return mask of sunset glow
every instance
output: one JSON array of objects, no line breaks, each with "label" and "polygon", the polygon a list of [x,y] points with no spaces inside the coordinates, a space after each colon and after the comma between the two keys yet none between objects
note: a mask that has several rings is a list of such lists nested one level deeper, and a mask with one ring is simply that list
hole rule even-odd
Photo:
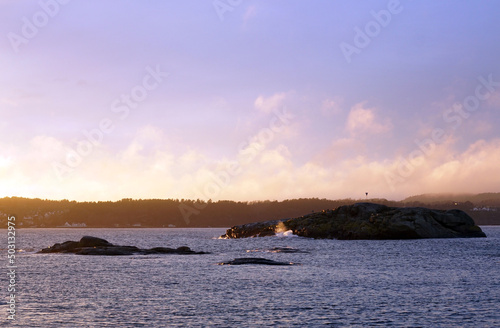
[{"label": "sunset glow", "polygon": [[304,198],[365,198],[365,191],[372,197],[398,200],[415,194],[448,192],[459,193],[499,192],[500,182],[500,39],[499,2],[490,1],[370,1],[234,1],[222,8],[211,1],[2,1],[0,5],[0,68],[0,197],[13,196],[48,199],[103,200],[162,198],[251,200]]}]

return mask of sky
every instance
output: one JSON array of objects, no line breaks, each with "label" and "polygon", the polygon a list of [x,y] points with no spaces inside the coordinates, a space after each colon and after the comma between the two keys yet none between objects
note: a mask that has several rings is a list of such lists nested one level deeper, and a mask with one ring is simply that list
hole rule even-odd
[{"label": "sky", "polygon": [[424,193],[475,193],[500,191],[500,26],[498,1],[429,1],[225,0],[151,1],[46,0],[34,1],[0,0],[0,197],[20,197],[90,201],[161,198],[252,201],[318,197],[331,199],[344,198],[384,198],[396,200]]}]

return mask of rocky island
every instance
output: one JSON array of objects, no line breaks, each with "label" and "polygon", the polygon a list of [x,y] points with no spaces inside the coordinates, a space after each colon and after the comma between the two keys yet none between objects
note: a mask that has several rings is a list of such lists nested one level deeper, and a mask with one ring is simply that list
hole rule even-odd
[{"label": "rocky island", "polygon": [[177,254],[181,255],[202,254],[209,254],[204,252],[198,252],[192,251],[189,247],[183,246],[175,249],[163,247],[157,247],[149,249],[141,249],[135,246],[126,246],[114,245],[103,239],[90,236],[84,236],[78,242],[74,241],[67,241],[63,243],[57,243],[50,247],[43,249],[37,253],[71,253],[81,255],[131,255],[140,254],[144,255],[155,254]]},{"label": "rocky island", "polygon": [[239,238],[272,236],[279,232],[290,231],[299,236],[322,239],[403,239],[487,237],[469,215],[459,209],[445,210],[437,210],[419,207],[393,207],[372,203],[358,203],[351,205],[341,206],[333,210],[326,210],[295,218],[246,224],[232,227],[220,238]]}]

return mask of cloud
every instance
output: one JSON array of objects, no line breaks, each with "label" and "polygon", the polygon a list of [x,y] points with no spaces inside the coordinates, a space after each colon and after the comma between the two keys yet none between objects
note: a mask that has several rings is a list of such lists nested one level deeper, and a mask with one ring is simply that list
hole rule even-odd
[{"label": "cloud", "polygon": [[500,92],[496,91],[498,92],[493,93],[487,100],[488,105],[497,109],[499,109],[500,107]]},{"label": "cloud", "polygon": [[365,151],[366,145],[362,142],[354,138],[339,138],[332,141],[329,147],[320,152],[313,157],[312,162],[325,164],[326,163],[333,163],[346,158],[349,158]]},{"label": "cloud", "polygon": [[414,172],[403,182],[397,186],[397,193],[403,195],[413,195],[428,192],[459,192],[476,193],[490,191],[498,191],[500,184],[500,176],[498,173],[498,163],[500,160],[500,139],[495,139],[490,141],[479,140],[471,144],[465,151],[461,152],[455,150],[453,141],[446,142],[437,146],[433,153],[429,156],[425,156],[422,164],[415,166]]},{"label": "cloud", "polygon": [[336,115],[342,112],[341,104],[342,102],[342,98],[340,97],[335,97],[332,99],[326,99],[322,102],[321,109],[321,113],[325,116],[331,116]]},{"label": "cloud", "polygon": [[277,93],[269,97],[259,96],[254,102],[254,104],[255,108],[264,113],[268,114],[272,112],[272,111],[280,108],[283,104],[286,98],[286,93],[282,92],[284,93]]},{"label": "cloud", "polygon": [[462,151],[457,149],[456,140],[450,138],[434,147],[433,152],[413,160],[413,170],[392,188],[386,178],[387,171],[397,174],[397,167],[405,155],[376,159],[355,150],[366,146],[354,138],[344,138],[333,142],[326,150],[331,152],[330,156],[321,156],[322,151],[308,160],[304,161],[295,157],[294,149],[284,144],[270,144],[257,152],[251,160],[243,161],[235,153],[235,158],[215,158],[201,149],[189,148],[173,151],[168,137],[151,125],[139,130],[121,151],[113,152],[105,147],[96,147],[88,157],[61,181],[57,178],[52,166],[55,159],[62,158],[66,148],[61,140],[43,135],[34,137],[23,150],[0,143],[3,152],[0,158],[1,196],[16,196],[56,199],[99,200],[117,200],[123,198],[173,198],[228,199],[245,201],[269,199],[281,199],[305,197],[346,198],[364,198],[364,193],[369,192],[370,197],[400,199],[412,195],[430,192],[464,192],[475,193],[498,190],[500,183],[498,164],[500,160],[500,139],[475,141]]},{"label": "cloud", "polygon": [[493,127],[491,123],[490,122],[477,120],[477,121],[474,122],[473,129],[473,133],[477,134],[478,135],[482,135],[487,133],[493,131]]},{"label": "cloud", "polygon": [[34,160],[39,159],[51,159],[61,152],[65,151],[63,143],[59,140],[53,137],[42,135],[36,136],[30,141],[31,151],[30,155]]},{"label": "cloud", "polygon": [[366,102],[362,102],[357,104],[352,107],[349,113],[347,121],[346,128],[352,135],[357,135],[365,133],[372,134],[379,134],[389,132],[393,126],[390,119],[385,119],[383,123],[378,122],[373,108],[365,108]]},{"label": "cloud", "polygon": [[[226,188],[222,188],[220,194],[223,199],[253,200],[258,199],[281,199],[303,197],[347,198],[364,198],[364,193],[368,192],[371,197],[401,199],[411,195],[432,192],[463,192],[478,193],[488,191],[497,191],[500,184],[500,177],[497,164],[500,160],[500,139],[489,141],[480,140],[469,146],[466,151],[460,152],[454,149],[454,141],[441,143],[430,156],[423,156],[419,161],[420,165],[415,165],[413,173],[408,176],[392,190],[385,177],[387,172],[393,169],[399,161],[399,157],[374,160],[366,156],[355,155],[326,162],[308,161],[300,165],[294,164],[292,151],[280,149],[270,149],[262,153],[257,161],[260,165],[250,165],[244,169],[240,175],[233,178]],[[349,145],[351,141],[344,141]]]}]

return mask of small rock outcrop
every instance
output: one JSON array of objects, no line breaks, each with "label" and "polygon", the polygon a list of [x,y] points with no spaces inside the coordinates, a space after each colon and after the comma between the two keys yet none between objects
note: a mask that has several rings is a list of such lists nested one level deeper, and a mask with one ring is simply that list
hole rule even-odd
[{"label": "small rock outcrop", "polygon": [[144,255],[155,254],[178,254],[182,255],[199,254],[208,254],[204,252],[198,252],[192,251],[189,247],[183,246],[176,249],[171,248],[159,247],[148,249],[141,249],[135,246],[126,246],[114,245],[103,239],[89,236],[84,236],[78,242],[74,241],[67,241],[63,243],[57,243],[50,247],[43,249],[37,253],[71,253],[81,255],[129,255],[140,254]]},{"label": "small rock outcrop", "polygon": [[275,227],[283,220],[273,220],[275,221],[270,221],[251,223],[233,227],[233,228],[227,230],[225,235],[221,236],[223,238],[230,238],[228,239],[236,238],[259,237],[271,236],[275,236]]},{"label": "small rock outcrop", "polygon": [[471,217],[463,211],[455,209],[451,210],[437,210],[419,207],[404,207],[400,208],[371,203],[357,203],[352,205],[341,206],[333,210],[326,210],[296,218],[247,224],[229,228],[221,238],[236,238],[257,237],[274,235],[277,228],[292,230],[295,235],[313,238],[344,239],[404,239],[486,237],[483,231],[476,225]]},{"label": "small rock outcrop", "polygon": [[284,266],[295,265],[295,263],[287,262],[281,262],[263,258],[256,258],[252,257],[250,258],[237,258],[233,260],[225,262],[218,263],[218,265],[252,265],[250,264],[257,265],[267,265]]}]

